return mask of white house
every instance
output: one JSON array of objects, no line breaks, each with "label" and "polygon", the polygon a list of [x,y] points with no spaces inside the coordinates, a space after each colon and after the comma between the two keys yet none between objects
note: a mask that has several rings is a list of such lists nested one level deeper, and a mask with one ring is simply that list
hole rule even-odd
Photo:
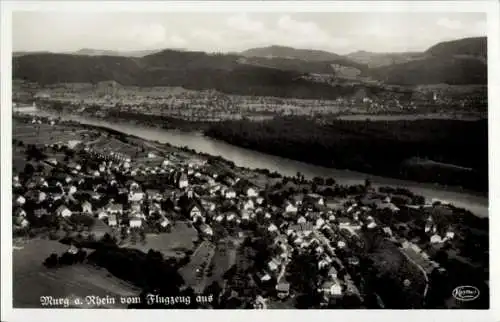
[{"label": "white house", "polygon": [[248,201],[244,202],[243,207],[244,210],[254,209],[254,204],[252,200],[246,200]]},{"label": "white house", "polygon": [[250,220],[250,216],[248,212],[249,211],[243,211],[242,214],[242,219],[244,220],[248,220],[246,221]]},{"label": "white house", "polygon": [[278,230],[278,227],[272,223],[268,226],[268,231],[270,232],[274,232]]},{"label": "white house", "polygon": [[328,272],[328,276],[333,279],[336,279],[337,277],[337,271],[334,267],[330,267]]},{"label": "white house", "polygon": [[108,218],[108,216],[107,212],[106,212],[103,210],[102,210],[98,212],[98,219],[101,220],[107,218]]},{"label": "white house", "polygon": [[435,234],[431,236],[430,241],[432,243],[442,243],[443,241],[441,237],[442,236],[440,236],[436,234]]},{"label": "white house", "polygon": [[342,294],[342,288],[338,280],[333,280],[335,281],[327,281],[323,284],[319,290],[321,292],[327,297],[331,297],[341,296]]},{"label": "white house", "polygon": [[66,206],[62,205],[58,208],[57,207],[56,213],[59,217],[60,216],[64,218],[70,217],[72,214],[72,213]]},{"label": "white house", "polygon": [[372,221],[373,222],[370,222],[367,226],[367,228],[372,229],[376,227],[377,225],[376,223]]},{"label": "white house", "polygon": [[229,213],[231,214],[227,215],[227,221],[231,221],[235,220],[236,217],[234,213]]},{"label": "white house", "polygon": [[166,218],[164,218],[160,224],[161,226],[165,228],[166,227],[170,224],[170,221]]},{"label": "white house", "polygon": [[72,195],[77,192],[77,188],[76,187],[72,185],[72,186],[69,187],[68,194],[71,195]]},{"label": "white house", "polygon": [[298,224],[304,223],[308,222],[307,221],[305,217],[301,216],[297,221]]},{"label": "white house", "polygon": [[453,239],[455,235],[456,234],[452,231],[447,231],[446,234],[445,238],[446,237],[448,239]]},{"label": "white house", "polygon": [[279,268],[280,262],[278,260],[274,259],[273,259],[268,263],[268,267],[271,271],[275,271]]},{"label": "white house", "polygon": [[285,212],[288,213],[295,213],[299,210],[298,209],[296,206],[291,203],[287,203],[287,205],[285,207]]},{"label": "white house", "polygon": [[47,196],[45,192],[40,192],[38,196],[38,202],[42,202],[46,200]]},{"label": "white house", "polygon": [[192,207],[190,213],[190,218],[193,219],[195,217],[200,216],[202,215],[201,211],[198,206],[196,206],[196,205]]},{"label": "white house", "polygon": [[108,225],[111,227],[117,226],[117,220],[116,215],[112,214],[110,214],[108,218]]},{"label": "white house", "polygon": [[236,198],[236,192],[234,190],[230,189],[229,189],[227,190],[226,190],[224,194],[226,199],[232,199]]},{"label": "white house", "polygon": [[261,275],[260,278],[261,281],[268,281],[272,278],[271,277],[268,273],[265,273]]},{"label": "white house", "polygon": [[16,199],[16,203],[21,206],[25,204],[26,203],[26,199],[22,196],[20,196]]},{"label": "white house", "polygon": [[134,217],[130,219],[129,224],[129,225],[131,228],[136,227],[141,227],[142,225],[142,219],[138,217]]},{"label": "white house", "polygon": [[21,208],[18,208],[17,212],[16,210],[16,216],[19,217],[26,217],[27,215],[25,211]]},{"label": "white house", "polygon": [[188,179],[186,175],[184,174],[183,173],[179,179],[178,185],[179,189],[187,188],[189,185]]},{"label": "white house", "polygon": [[322,254],[324,252],[324,248],[321,246],[317,246],[315,249],[316,253],[318,254]]},{"label": "white house", "polygon": [[383,231],[388,235],[391,237],[393,236],[393,234],[391,228],[386,226],[387,227],[383,227]]},{"label": "white house", "polygon": [[144,197],[144,193],[142,192],[133,192],[129,194],[128,198],[129,202],[138,202],[142,201]]},{"label": "white house", "polygon": [[29,221],[25,218],[21,219],[21,220],[19,225],[24,228],[28,226],[29,226]]},{"label": "white house", "polygon": [[315,224],[316,228],[320,229],[318,228],[320,228],[326,223],[324,219],[322,218],[318,218],[316,221],[316,226]]},{"label": "white house", "polygon": [[257,197],[258,195],[258,191],[256,189],[252,188],[248,188],[247,191],[247,196],[250,197]]},{"label": "white house", "polygon": [[90,202],[86,201],[82,204],[82,212],[85,213],[92,213],[92,204],[91,206]]},{"label": "white house", "polygon": [[108,204],[106,211],[111,214],[122,214],[123,212],[123,206],[120,204],[110,204],[109,206]]}]

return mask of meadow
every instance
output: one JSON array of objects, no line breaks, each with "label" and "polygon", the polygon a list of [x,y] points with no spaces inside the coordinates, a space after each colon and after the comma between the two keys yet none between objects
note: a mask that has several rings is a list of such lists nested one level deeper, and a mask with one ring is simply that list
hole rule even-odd
[{"label": "meadow", "polygon": [[[41,308],[40,296],[66,297],[71,298],[80,297],[80,298],[92,295],[103,297],[107,295],[117,297],[122,296],[134,296],[140,293],[138,289],[123,281],[112,276],[107,270],[84,264],[78,264],[50,269],[43,266],[43,262],[52,252],[60,255],[67,250],[68,246],[52,240],[34,239],[23,245],[15,247],[13,251],[13,307],[18,308]],[[115,307],[123,307],[118,300]]]}]

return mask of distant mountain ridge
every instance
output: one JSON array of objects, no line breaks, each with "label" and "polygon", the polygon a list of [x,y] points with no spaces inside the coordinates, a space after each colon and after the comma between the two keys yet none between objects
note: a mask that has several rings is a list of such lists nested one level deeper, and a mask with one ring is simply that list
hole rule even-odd
[{"label": "distant mountain ridge", "polygon": [[[142,51],[123,53],[83,49],[74,54],[30,53],[13,56],[13,78],[48,84],[71,82],[89,83],[112,80],[125,85],[150,86],[182,86],[198,89],[213,88],[252,95],[325,97],[335,97],[338,89],[326,84],[313,84],[302,77],[311,74],[328,74],[334,77],[343,78],[342,71],[347,70],[352,77],[369,78],[393,85],[458,84],[487,84],[486,37],[468,38],[436,44],[423,53],[382,54],[383,59],[387,59],[387,55],[396,55],[398,63],[373,67],[355,61],[349,57],[323,51],[302,49],[280,46],[273,46],[250,49],[238,54],[210,54],[199,51],[184,51],[169,49],[149,53]],[[363,51],[362,55],[378,56]]]},{"label": "distant mountain ridge", "polygon": [[153,50],[143,50],[125,51],[103,50],[94,49],[86,48],[81,49],[71,54],[79,55],[100,56],[111,56],[134,57],[142,57],[162,51],[161,49]]},{"label": "distant mountain ridge", "polygon": [[373,68],[408,62],[414,60],[424,59],[426,55],[422,52],[411,52],[389,53],[383,53],[363,51],[357,51],[352,53],[347,54],[346,57],[357,63],[364,64],[368,65],[368,67]]},{"label": "distant mountain ridge", "polygon": [[241,56],[248,57],[275,58],[274,57],[284,58],[297,59],[308,61],[327,61],[341,59],[345,59],[344,56],[329,52],[320,50],[302,49],[298,49],[284,46],[272,45],[273,46],[262,47],[249,49],[239,53]]},{"label": "distant mountain ridge", "polygon": [[[38,51],[31,52],[27,51],[21,51],[13,52],[13,56],[15,57],[27,55],[46,53],[61,54],[79,55],[92,56],[105,56],[128,57],[142,57],[156,53],[161,51],[164,49],[144,50],[118,51],[116,50],[104,50],[88,48],[83,48],[73,52],[60,52]],[[185,50],[180,48],[174,50],[180,51]]]}]

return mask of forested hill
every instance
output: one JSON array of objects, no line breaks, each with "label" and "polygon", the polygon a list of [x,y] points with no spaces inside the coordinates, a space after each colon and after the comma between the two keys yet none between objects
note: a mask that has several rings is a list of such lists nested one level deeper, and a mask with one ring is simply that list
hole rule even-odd
[{"label": "forested hill", "polygon": [[394,64],[377,68],[370,69],[370,76],[390,84],[408,85],[429,84],[450,84],[454,85],[477,84],[487,84],[487,37],[478,37],[476,38],[468,38],[452,41],[442,42],[431,47],[423,54],[421,58],[412,60],[401,64]]},{"label": "forested hill", "polygon": [[487,59],[487,37],[475,37],[473,38],[467,38],[439,43],[429,48],[426,53],[433,56],[442,56],[446,57],[453,56],[468,56],[472,58],[483,59],[481,58]]},{"label": "forested hill", "polygon": [[124,85],[147,86],[180,86],[190,89],[215,89],[226,93],[248,95],[324,99],[334,99],[342,95],[350,95],[356,93],[362,85],[354,86],[333,86],[323,83],[312,82],[301,77],[305,74],[292,68],[280,69],[239,63],[240,56],[207,54],[203,52],[184,52],[172,50],[167,50],[140,58],[107,56],[74,55],[60,54],[37,54],[14,57],[13,64],[13,78],[44,84],[69,83],[95,83],[112,80]]},{"label": "forested hill", "polygon": [[310,119],[287,117],[263,122],[241,121],[228,121],[215,124],[207,131],[206,135],[243,147],[292,159],[340,169],[346,169],[386,176],[424,182],[432,182],[449,185],[455,185],[482,192],[487,191],[488,183],[488,131],[487,120],[472,122],[464,121],[422,120],[416,121],[382,122],[348,121],[337,120],[321,125]]},{"label": "forested hill", "polygon": [[[301,76],[312,73],[336,75],[334,77],[344,77],[341,71],[347,68],[360,70],[362,77],[369,77],[389,84],[410,85],[443,83],[448,84],[486,84],[487,67],[485,59],[482,55],[486,39],[480,41],[473,39],[439,44],[429,49],[425,58],[404,63],[372,68],[335,54],[303,50],[294,50],[298,54],[291,58],[287,57],[245,57],[235,54],[210,54],[203,52],[165,50],[142,57],[134,57],[99,55],[83,55],[44,53],[25,54],[13,57],[13,78],[44,84],[67,83],[72,82],[93,83],[112,80],[124,85],[151,86],[182,86],[193,89],[216,89],[224,92],[240,94],[308,98],[338,98],[340,88],[346,92],[345,86],[333,87],[329,85],[304,80]],[[308,54],[312,57],[310,61],[296,58]]]}]

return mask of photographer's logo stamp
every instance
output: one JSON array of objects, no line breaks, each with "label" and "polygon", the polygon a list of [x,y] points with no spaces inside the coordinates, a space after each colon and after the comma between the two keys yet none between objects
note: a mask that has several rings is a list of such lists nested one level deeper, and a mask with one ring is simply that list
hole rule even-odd
[{"label": "photographer's logo stamp", "polygon": [[458,300],[463,301],[472,301],[478,298],[480,294],[480,293],[479,289],[473,286],[459,286],[454,289],[452,293],[453,297]]}]

